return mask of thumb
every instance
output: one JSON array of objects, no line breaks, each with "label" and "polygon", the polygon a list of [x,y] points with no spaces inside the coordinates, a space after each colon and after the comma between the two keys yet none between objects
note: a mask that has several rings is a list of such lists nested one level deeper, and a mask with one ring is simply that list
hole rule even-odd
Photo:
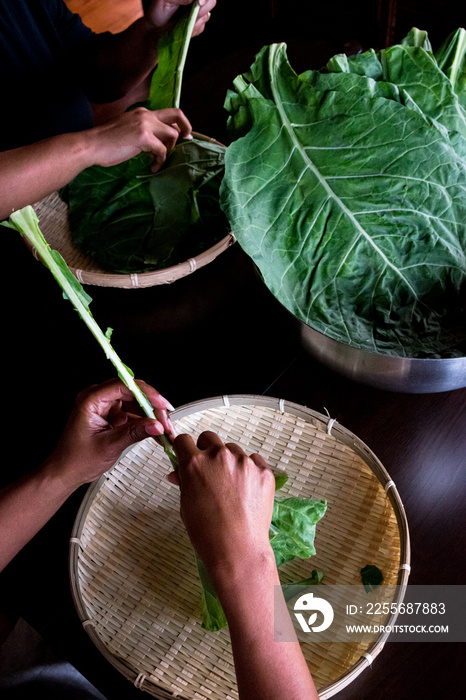
[{"label": "thumb", "polygon": [[149,437],[156,437],[161,435],[165,432],[162,425],[159,421],[147,417],[138,419],[128,422],[123,425],[114,428],[113,435],[113,440],[116,445],[123,450],[132,445]]}]

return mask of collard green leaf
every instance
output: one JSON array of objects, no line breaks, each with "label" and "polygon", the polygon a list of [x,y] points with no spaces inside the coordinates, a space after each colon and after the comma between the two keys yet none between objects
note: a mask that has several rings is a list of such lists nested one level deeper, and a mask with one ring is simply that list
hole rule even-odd
[{"label": "collard green leaf", "polygon": [[350,56],[343,54],[338,54],[330,59],[325,67],[319,72],[326,73],[350,73],[360,75],[378,82],[383,80],[383,67],[375,50],[370,48],[368,51]]},{"label": "collard green leaf", "polygon": [[[226,99],[232,143],[226,151],[226,170],[221,189],[221,205],[241,246],[255,260],[270,291],[299,319],[338,341],[377,352],[413,357],[453,356],[463,354],[460,345],[466,341],[465,307],[466,257],[466,140],[461,132],[463,113],[448,80],[424,48],[403,46],[382,54],[350,59],[348,73],[340,67],[296,74],[289,64],[284,43],[263,48],[249,72],[237,78]],[[433,95],[425,96],[419,70],[435,76],[435,82],[425,88]]]},{"label": "collard green leaf", "polygon": [[95,166],[85,169],[60,192],[61,198],[68,204],[68,219],[72,242],[77,248],[95,261],[102,269],[117,272],[136,271],[144,268],[144,240],[152,233],[154,217],[154,206],[148,179],[150,172],[150,158],[144,154],[121,164],[109,167]]},{"label": "collard green leaf", "polygon": [[423,49],[428,52],[432,53],[432,46],[427,33],[425,30],[421,30],[415,27],[413,27],[403,40],[400,42],[402,46],[411,47],[419,47]]},{"label": "collard green leaf", "polygon": [[274,553],[277,567],[297,557],[307,559],[315,554],[314,543],[316,524],[324,515],[327,505],[326,500],[292,497],[284,499],[275,499],[272,520],[272,528],[274,535],[270,542]]},{"label": "collard green leaf", "polygon": [[281,489],[287,482],[289,478],[288,474],[284,473],[276,473],[274,474],[275,482],[275,491],[277,491]]}]

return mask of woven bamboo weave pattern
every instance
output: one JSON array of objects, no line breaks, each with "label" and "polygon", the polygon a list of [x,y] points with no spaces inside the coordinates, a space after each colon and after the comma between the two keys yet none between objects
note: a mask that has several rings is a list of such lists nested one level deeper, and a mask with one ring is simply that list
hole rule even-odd
[{"label": "woven bamboo weave pattern", "polygon": [[[75,528],[80,545],[71,549],[70,564],[78,613],[104,655],[130,679],[142,683],[143,689],[158,698],[171,697],[226,700],[238,698],[228,630],[209,632],[201,628],[200,588],[194,555],[179,514],[179,491],[164,478],[172,468],[159,445],[148,439],[133,448],[88,492]],[[260,396],[251,401],[232,405],[197,405],[175,412],[177,430],[196,437],[204,430],[216,431],[224,441],[238,442],[247,453],[260,452],[275,471],[284,470],[290,475],[281,495],[326,498],[329,509],[317,526],[315,546],[318,553],[308,561],[296,560],[281,567],[281,583],[288,583],[308,577],[314,568],[324,571],[323,584],[360,584],[360,568],[373,561],[384,571],[385,583],[397,583],[403,556],[400,535],[400,518],[384,489],[385,474],[376,475],[362,453],[368,448],[354,449],[351,433],[342,440],[333,429],[329,436],[326,419],[261,405]],[[300,640],[321,697],[329,697],[350,681],[353,674],[368,666],[362,655],[369,650],[375,656],[380,650],[363,643],[319,643]]]}]

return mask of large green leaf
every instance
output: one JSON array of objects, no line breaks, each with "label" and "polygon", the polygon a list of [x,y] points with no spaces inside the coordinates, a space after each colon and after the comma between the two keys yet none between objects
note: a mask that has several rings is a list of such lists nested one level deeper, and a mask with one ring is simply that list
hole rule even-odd
[{"label": "large green leaf", "polygon": [[[226,151],[226,171],[221,190],[221,204],[240,245],[256,262],[270,291],[298,318],[334,339],[370,350],[415,357],[462,354],[457,348],[466,338],[464,318],[466,267],[466,141],[460,130],[463,114],[449,80],[433,61],[431,53],[416,45],[378,54],[372,52],[350,61],[336,60],[324,69],[297,75],[289,64],[284,43],[263,48],[248,73],[237,78],[226,99],[232,143]],[[418,78],[410,85],[411,60],[414,76],[420,68],[435,76],[435,82],[425,88],[435,96],[425,96]],[[442,100],[447,107],[439,112]]]}]

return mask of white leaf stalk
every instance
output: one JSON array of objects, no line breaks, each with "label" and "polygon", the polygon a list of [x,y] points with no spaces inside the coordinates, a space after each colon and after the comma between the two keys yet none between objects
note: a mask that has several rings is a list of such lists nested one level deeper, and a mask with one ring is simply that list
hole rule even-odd
[{"label": "white leaf stalk", "polygon": [[192,33],[200,8],[197,1],[193,3],[189,17],[183,45],[179,61],[176,68],[175,77],[174,98],[174,102],[173,106],[176,108],[180,108],[182,80],[185,64]]}]

